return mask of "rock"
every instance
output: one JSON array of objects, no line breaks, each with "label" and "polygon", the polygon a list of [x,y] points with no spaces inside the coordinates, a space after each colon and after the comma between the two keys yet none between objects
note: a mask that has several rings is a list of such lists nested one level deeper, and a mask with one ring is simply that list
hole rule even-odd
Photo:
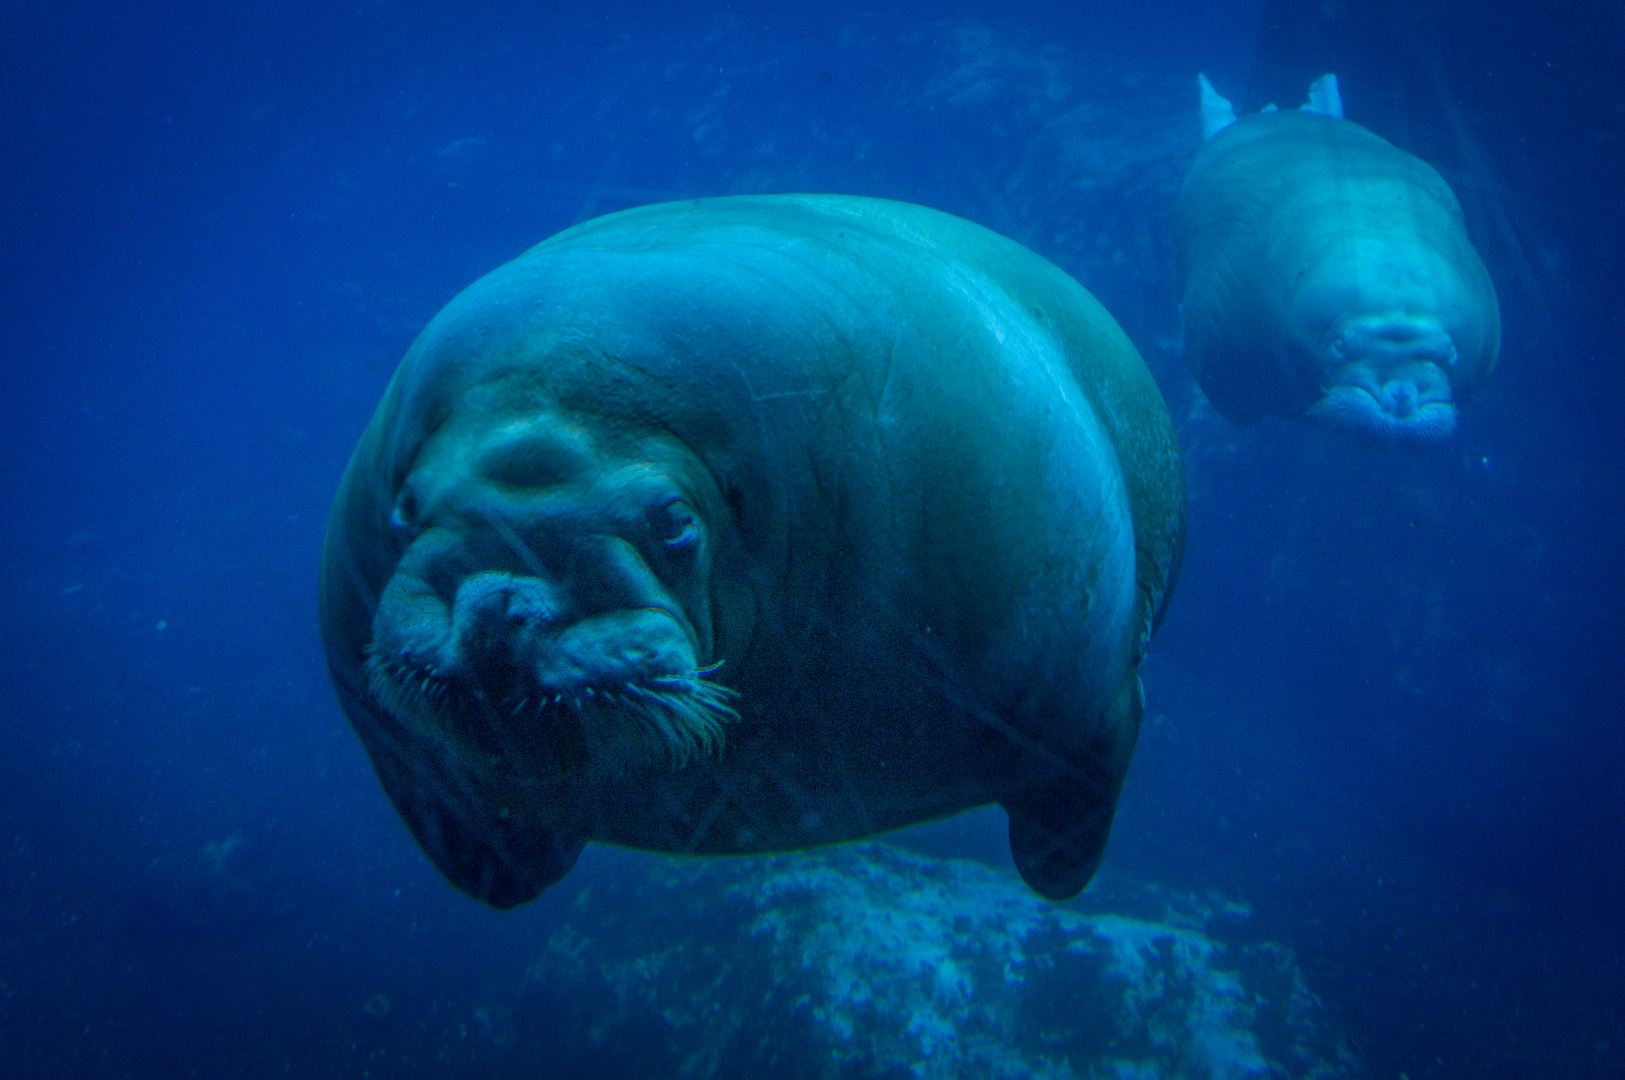
[{"label": "rock", "polygon": [[931,860],[879,842],[762,858],[690,861],[591,848],[579,871],[558,887],[561,915],[544,952],[528,969],[520,1013],[545,1019],[562,1074],[871,1077],[1330,1077],[1355,1071],[1288,949],[1220,940],[1210,930],[1225,912],[1149,891],[1170,913],[1161,921],[1085,911],[1097,891],[1068,906],[1037,900],[1015,877],[974,862]]}]

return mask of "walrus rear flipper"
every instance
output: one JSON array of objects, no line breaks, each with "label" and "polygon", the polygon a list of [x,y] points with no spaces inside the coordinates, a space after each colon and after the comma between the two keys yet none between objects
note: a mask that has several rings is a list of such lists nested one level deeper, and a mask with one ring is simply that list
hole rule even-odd
[{"label": "walrus rear flipper", "polygon": [[1138,675],[1131,670],[1101,727],[1101,745],[1091,745],[1068,755],[1068,770],[1047,780],[1022,787],[1000,801],[1009,816],[1009,842],[1013,860],[1026,885],[1048,900],[1061,901],[1077,895],[1089,882],[1101,863],[1143,711],[1143,701]]}]

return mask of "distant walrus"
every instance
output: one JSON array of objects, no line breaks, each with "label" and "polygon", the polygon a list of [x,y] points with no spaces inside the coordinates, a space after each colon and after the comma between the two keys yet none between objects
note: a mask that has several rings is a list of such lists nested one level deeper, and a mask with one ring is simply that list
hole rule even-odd
[{"label": "distant walrus", "polygon": [[978,225],[916,206],[859,197],[728,197],[632,209],[570,228],[469,287],[429,324],[398,369],[344,476],[328,526],[321,585],[321,624],[336,690],[388,793],[434,863],[461,889],[500,908],[522,903],[560,879],[589,840],[671,852],[757,853],[851,839],[998,801],[1009,811],[1012,854],[1028,884],[1050,898],[1076,894],[1098,865],[1142,715],[1138,665],[1174,584],[1185,532],[1184,476],[1164,402],[1132,345],[1100,305],[1055,266]]},{"label": "distant walrus", "polygon": [[1498,304],[1490,278],[1466,234],[1458,201],[1435,169],[1344,118],[1335,78],[1328,75],[1311,88],[1310,102],[1298,111],[1267,111],[1237,120],[1230,105],[1200,76],[1205,142],[1183,186],[1175,218],[1184,279],[1182,308],[1188,364],[1215,408],[1232,421],[1252,422],[1264,415],[1310,418],[1392,442],[1440,440],[1456,427],[1456,408],[1488,377],[1496,361],[1501,337]]}]

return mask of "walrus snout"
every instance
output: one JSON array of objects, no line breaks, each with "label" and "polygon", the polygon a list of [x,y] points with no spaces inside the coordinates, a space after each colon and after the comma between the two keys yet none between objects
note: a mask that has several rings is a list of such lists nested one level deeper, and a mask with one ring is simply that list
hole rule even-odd
[{"label": "walrus snout", "polygon": [[449,639],[441,651],[446,675],[467,677],[505,695],[516,690],[574,697],[642,681],[688,675],[698,667],[694,646],[681,619],[672,611],[656,606],[598,612],[583,617],[558,587],[540,579],[496,570],[472,575],[459,588],[452,606]]},{"label": "walrus snout", "polygon": [[1391,313],[1348,319],[1339,326],[1326,347],[1326,365],[1329,375],[1323,397],[1308,408],[1308,417],[1354,432],[1376,436],[1385,441],[1433,442],[1450,435],[1456,428],[1456,407],[1449,372],[1457,363],[1457,351],[1450,335],[1433,317]]},{"label": "walrus snout", "polygon": [[554,627],[567,611],[567,604],[559,590],[539,578],[518,576],[497,570],[472,575],[458,589],[453,606],[446,662],[451,669],[518,663],[554,632]]},{"label": "walrus snout", "polygon": [[677,620],[668,612],[657,609],[611,612],[578,622],[560,634],[537,662],[536,673],[540,685],[568,693],[590,692],[597,687],[613,688],[635,682],[688,675],[698,666],[693,647]]},{"label": "walrus snout", "polygon": [[[616,771],[665,761],[676,765],[721,746],[723,725],[735,718],[731,690],[705,679],[691,623],[637,557],[621,543],[604,537],[605,558],[587,559],[563,583],[509,570],[482,570],[458,580],[453,568],[466,564],[467,550],[451,537],[430,532],[412,544],[379,601],[366,668],[371,696],[398,719],[530,760],[529,744],[545,745],[559,768],[590,763]],[[581,577],[591,575],[590,586],[573,587]],[[558,746],[579,748],[563,755]]]}]

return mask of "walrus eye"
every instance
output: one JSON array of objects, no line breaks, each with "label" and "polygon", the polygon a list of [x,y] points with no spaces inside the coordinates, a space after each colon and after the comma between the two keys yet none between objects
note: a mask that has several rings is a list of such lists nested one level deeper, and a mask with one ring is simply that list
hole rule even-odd
[{"label": "walrus eye", "polygon": [[407,488],[402,490],[390,515],[390,525],[397,530],[408,528],[415,520],[417,516],[417,508],[415,496],[411,490]]},{"label": "walrus eye", "polygon": [[700,533],[698,519],[687,503],[680,499],[674,499],[661,507],[655,518],[655,531],[667,549],[682,550],[690,548],[698,541]]}]

